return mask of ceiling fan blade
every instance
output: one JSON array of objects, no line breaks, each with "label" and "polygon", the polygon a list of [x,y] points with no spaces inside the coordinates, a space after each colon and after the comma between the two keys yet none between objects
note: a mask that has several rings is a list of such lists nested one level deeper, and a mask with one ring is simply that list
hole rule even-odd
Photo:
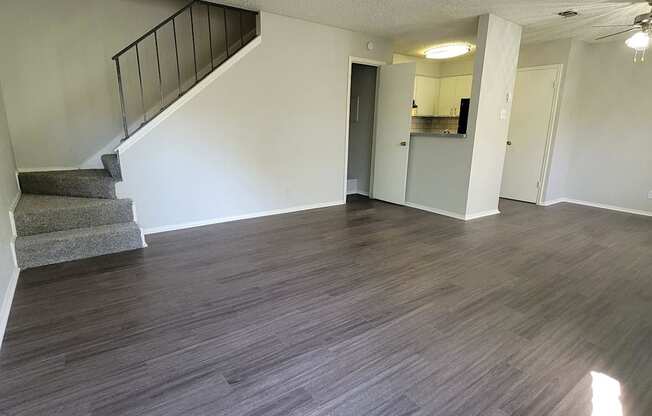
[{"label": "ceiling fan blade", "polygon": [[596,40],[600,40],[615,36],[633,31],[634,30],[638,30],[638,28],[632,28],[619,32],[603,36],[596,38]]},{"label": "ceiling fan blade", "polygon": [[627,25],[594,25],[591,27],[596,28],[600,28],[617,27],[637,27],[640,25],[636,24],[629,24]]}]

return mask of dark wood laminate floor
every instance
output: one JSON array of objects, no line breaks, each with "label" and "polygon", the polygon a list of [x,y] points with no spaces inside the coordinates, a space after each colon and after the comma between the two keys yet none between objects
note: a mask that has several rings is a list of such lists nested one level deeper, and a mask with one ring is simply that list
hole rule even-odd
[{"label": "dark wood laminate floor", "polygon": [[652,219],[566,204],[545,208],[502,200],[502,215],[466,223],[408,208],[358,198],[347,206],[257,219],[151,236],[146,250],[28,271],[21,275],[0,360],[0,415],[258,415],[483,416],[592,415],[592,399],[608,400],[619,384],[625,416],[652,415]]}]

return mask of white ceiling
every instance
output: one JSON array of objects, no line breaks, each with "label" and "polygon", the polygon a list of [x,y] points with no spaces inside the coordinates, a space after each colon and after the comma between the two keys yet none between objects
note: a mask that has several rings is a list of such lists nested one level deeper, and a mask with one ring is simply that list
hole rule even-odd
[{"label": "white ceiling", "polygon": [[[524,44],[570,37],[590,41],[601,35],[614,32],[618,29],[594,29],[592,25],[617,24],[631,24],[635,16],[650,10],[646,2],[619,1],[559,0],[229,0],[230,4],[251,8],[384,37],[394,42],[396,52],[419,55],[427,48],[436,43],[455,40],[471,40],[475,39],[477,17],[483,14],[492,13],[524,26]],[[564,19],[556,14],[569,8],[580,12],[580,17]]]}]

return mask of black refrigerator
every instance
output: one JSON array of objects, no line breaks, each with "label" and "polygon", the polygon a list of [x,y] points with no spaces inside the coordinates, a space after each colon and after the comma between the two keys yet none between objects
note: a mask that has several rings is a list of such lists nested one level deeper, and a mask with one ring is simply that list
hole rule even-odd
[{"label": "black refrigerator", "polygon": [[470,98],[461,98],[458,129],[457,134],[467,134],[467,130],[469,117],[470,103]]}]

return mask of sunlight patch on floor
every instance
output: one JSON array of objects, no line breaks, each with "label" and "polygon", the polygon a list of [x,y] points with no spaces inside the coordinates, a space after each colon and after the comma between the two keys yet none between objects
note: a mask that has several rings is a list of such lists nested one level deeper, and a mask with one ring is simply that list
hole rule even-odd
[{"label": "sunlight patch on floor", "polygon": [[591,372],[592,380],[592,416],[623,416],[622,405],[620,400],[621,394],[621,387],[618,381],[604,374],[597,372]]}]

